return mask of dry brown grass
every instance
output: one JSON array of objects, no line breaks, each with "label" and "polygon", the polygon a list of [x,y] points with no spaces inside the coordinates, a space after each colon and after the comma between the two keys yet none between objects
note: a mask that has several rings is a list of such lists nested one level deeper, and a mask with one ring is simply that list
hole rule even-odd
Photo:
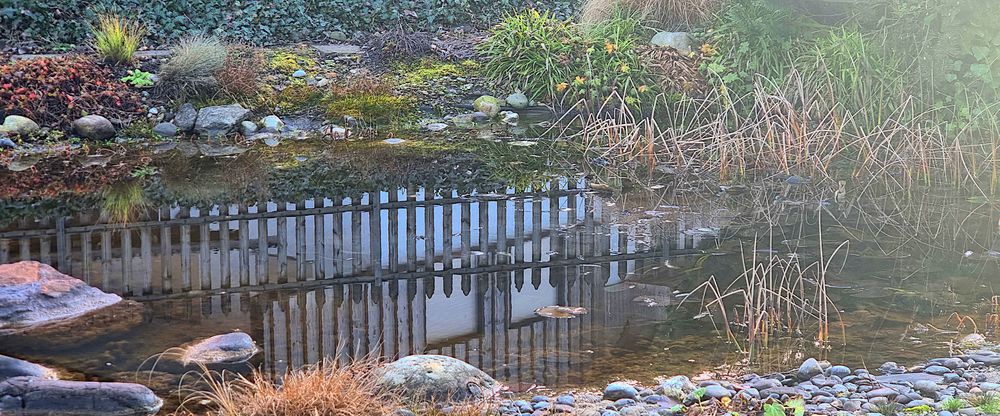
[{"label": "dry brown grass", "polygon": [[581,7],[581,22],[586,25],[593,24],[604,20],[611,14],[615,7],[620,6],[639,11],[643,17],[659,29],[672,30],[688,30],[709,19],[721,6],[725,2],[721,0],[586,0]]},{"label": "dry brown grass", "polygon": [[[256,370],[248,376],[214,371],[203,368],[195,383],[183,389],[184,399],[178,414],[189,412],[204,414],[232,416],[319,416],[391,415],[398,408],[399,398],[386,392],[380,392],[376,387],[378,363],[374,360],[363,360],[344,366],[333,360],[324,361],[275,378]],[[205,408],[204,412],[198,411],[195,407]]]},{"label": "dry brown grass", "polygon": [[223,91],[237,98],[255,98],[261,94],[264,72],[267,67],[267,61],[263,52],[259,49],[246,45],[234,44],[227,46],[227,53],[225,62],[221,69],[215,74]]}]

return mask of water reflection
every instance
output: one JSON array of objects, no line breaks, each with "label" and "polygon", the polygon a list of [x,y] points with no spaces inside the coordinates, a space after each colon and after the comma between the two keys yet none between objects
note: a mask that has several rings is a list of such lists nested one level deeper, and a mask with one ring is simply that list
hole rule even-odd
[{"label": "water reflection", "polygon": [[[542,189],[494,194],[431,193],[424,189],[370,193],[355,197],[319,197],[298,202],[216,206],[209,209],[177,206],[160,207],[158,220],[123,224],[103,222],[97,211],[36,222],[23,221],[0,234],[0,263],[28,259],[43,261],[99,287],[147,303],[147,315],[142,324],[127,331],[103,335],[97,342],[70,344],[42,339],[10,339],[1,352],[32,355],[84,374],[103,377],[139,368],[144,358],[193,339],[235,329],[247,330],[263,347],[257,364],[278,372],[335,355],[344,361],[373,354],[391,358],[420,352],[458,356],[512,384],[566,385],[592,379],[594,356],[613,350],[633,350],[642,337],[635,328],[663,321],[672,311],[673,289],[668,285],[638,283],[639,276],[662,267],[668,257],[693,253],[709,235],[684,230],[718,229],[720,217],[695,214],[630,218],[605,197],[586,191],[587,183],[563,179]],[[534,314],[535,309],[550,305],[569,305],[587,308],[591,312],[574,319],[547,319]]]}]

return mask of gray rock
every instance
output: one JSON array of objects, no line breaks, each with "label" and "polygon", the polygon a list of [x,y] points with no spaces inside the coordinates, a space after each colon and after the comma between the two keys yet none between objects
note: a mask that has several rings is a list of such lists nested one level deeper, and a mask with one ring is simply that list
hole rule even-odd
[{"label": "gray rock", "polygon": [[256,133],[258,129],[257,124],[251,121],[242,121],[240,124],[240,133],[245,137],[249,137]]},{"label": "gray rock", "polygon": [[936,375],[942,375],[951,371],[951,370],[946,367],[937,365],[933,365],[924,369],[925,373]]},{"label": "gray rock", "polygon": [[10,115],[6,116],[2,125],[0,125],[0,133],[15,136],[25,136],[31,134],[40,130],[40,126],[35,122],[29,118],[17,115]]},{"label": "gray rock", "polygon": [[200,135],[212,138],[222,136],[231,132],[243,121],[249,116],[250,110],[244,108],[238,104],[206,107],[199,110],[194,127],[195,132]]},{"label": "gray rock", "polygon": [[0,136],[0,149],[14,149],[18,146],[14,143],[10,138]]},{"label": "gray rock", "polygon": [[362,50],[360,46],[347,44],[316,44],[311,47],[323,55],[357,55],[362,53]]},{"label": "gray rock", "polygon": [[70,381],[41,379],[29,377],[17,377],[0,382],[0,414],[27,415],[67,415],[82,416],[115,415],[119,416],[150,415],[157,413],[162,405],[162,401],[149,388],[137,384]]},{"label": "gray rock", "polygon": [[24,261],[16,263],[0,265],[0,331],[40,325],[76,317],[92,311],[116,304],[122,300],[119,296],[103,292],[77,279],[59,272],[50,266],[32,261]]},{"label": "gray rock", "polygon": [[16,377],[32,377],[42,379],[58,379],[55,371],[37,364],[4,355],[0,355],[0,381]]},{"label": "gray rock", "polygon": [[530,101],[526,95],[522,91],[518,91],[506,97],[506,102],[512,107],[516,109],[523,109],[528,107]]},{"label": "gray rock", "polygon": [[274,115],[268,115],[260,120],[260,125],[262,126],[261,131],[267,133],[276,133],[280,132],[284,130],[285,124],[278,116]]},{"label": "gray rock", "polygon": [[384,366],[378,384],[383,389],[387,389],[412,400],[425,400],[438,403],[486,398],[493,397],[502,387],[487,374],[472,365],[451,357],[436,355],[413,355],[401,359]]},{"label": "gray rock", "polygon": [[883,397],[891,399],[896,397],[900,394],[895,390],[890,388],[882,387],[870,391],[866,393],[866,398],[870,399],[878,397]]},{"label": "gray rock", "polygon": [[971,333],[962,338],[958,343],[959,348],[966,349],[979,348],[986,345],[987,341],[985,337],[981,334],[975,333]]},{"label": "gray rock", "polygon": [[259,351],[254,341],[248,334],[241,332],[232,332],[232,333],[217,335],[201,340],[183,348],[184,352],[180,359],[183,364],[196,363],[204,365],[238,363],[247,361]]},{"label": "gray rock", "polygon": [[292,75],[292,77],[297,78],[303,78],[307,76],[307,75],[306,71],[302,69],[297,69],[299,70],[294,71]]},{"label": "gray rock", "polygon": [[809,358],[802,363],[796,373],[796,378],[801,381],[805,381],[810,379],[818,375],[823,374],[823,370],[818,361],[814,358]]},{"label": "gray rock", "polygon": [[88,115],[75,120],[72,124],[74,131],[79,135],[85,138],[93,140],[105,140],[115,137],[117,133],[115,128],[111,121],[104,117],[97,115]]},{"label": "gray rock", "polygon": [[191,103],[184,103],[179,109],[174,118],[173,122],[181,132],[189,132],[193,130],[197,118],[198,112]]},{"label": "gray rock", "polygon": [[913,389],[923,395],[927,397],[936,397],[938,391],[942,390],[943,387],[938,384],[928,380],[917,380],[913,385]]},{"label": "gray rock", "polygon": [[486,114],[491,118],[499,114],[501,110],[501,104],[497,98],[487,95],[483,95],[476,99],[473,103],[474,108],[479,112]]},{"label": "gray rock", "polygon": [[884,363],[877,369],[878,373],[883,374],[899,374],[904,373],[906,369],[894,362],[889,361]]},{"label": "gray rock", "polygon": [[178,133],[179,129],[175,124],[168,122],[161,122],[154,126],[152,130],[157,136],[169,138],[170,137],[175,137]]},{"label": "gray rock", "polygon": [[445,123],[433,122],[435,123],[428,123],[423,126],[426,130],[434,132],[444,130],[449,126]]},{"label": "gray rock", "polygon": [[688,54],[692,52],[692,41],[688,32],[669,32],[663,31],[655,34],[650,41],[651,45],[662,47],[670,47],[675,49],[684,54]]},{"label": "gray rock", "polygon": [[692,392],[696,387],[687,376],[679,375],[670,378],[661,383],[657,390],[668,397],[678,400],[683,399],[688,394]]},{"label": "gray rock", "polygon": [[627,383],[621,382],[614,382],[607,385],[603,392],[603,399],[613,401],[621,399],[635,399],[638,395],[638,390],[634,387]]},{"label": "gray rock", "polygon": [[831,366],[827,371],[827,375],[834,376],[842,378],[851,375],[851,371],[848,367],[840,365],[835,366]]},{"label": "gray rock", "polygon": [[720,385],[711,385],[706,387],[705,388],[705,396],[711,398],[717,399],[721,399],[725,397],[732,397],[732,392],[726,388]]},{"label": "gray rock", "polygon": [[518,113],[510,111],[504,111],[500,113],[503,121],[506,124],[513,126],[517,126],[519,119]]}]

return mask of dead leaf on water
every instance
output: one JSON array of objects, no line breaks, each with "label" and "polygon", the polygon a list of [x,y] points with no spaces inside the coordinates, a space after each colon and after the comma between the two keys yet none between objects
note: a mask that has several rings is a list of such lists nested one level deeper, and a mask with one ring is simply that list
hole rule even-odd
[{"label": "dead leaf on water", "polygon": [[554,305],[552,306],[548,306],[536,309],[535,313],[540,316],[551,318],[565,319],[574,318],[579,315],[585,314],[589,313],[587,309],[583,307],[571,307]]}]

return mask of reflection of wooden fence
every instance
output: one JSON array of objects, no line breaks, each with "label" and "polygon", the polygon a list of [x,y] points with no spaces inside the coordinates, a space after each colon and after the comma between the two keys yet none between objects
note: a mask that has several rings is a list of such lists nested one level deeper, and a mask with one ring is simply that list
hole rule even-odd
[{"label": "reflection of wooden fence", "polygon": [[[160,211],[161,220],[138,222],[125,226],[106,224],[68,225],[69,219],[61,218],[43,226],[0,233],[0,263],[31,258],[52,264],[64,272],[79,276],[104,289],[134,296],[164,295],[246,287],[294,284],[329,278],[379,278],[385,273],[444,270],[491,264],[549,260],[557,249],[546,245],[551,224],[568,225],[582,220],[591,228],[595,223],[594,211],[583,211],[584,197],[564,181],[547,190],[521,195],[481,195],[469,197],[430,195],[421,189],[411,196],[406,191],[366,194],[359,199],[312,199],[293,204],[234,205],[206,211],[195,208],[165,208]],[[593,239],[576,243],[570,250],[593,250]]]},{"label": "reflection of wooden fence", "polygon": [[[617,260],[598,263],[580,261],[579,265],[538,268],[447,277],[437,277],[329,286],[316,289],[266,294],[266,300],[257,301],[264,308],[251,314],[262,317],[262,327],[253,329],[262,341],[266,368],[279,372],[317,361],[324,357],[337,357],[343,362],[370,354],[392,357],[418,353],[442,354],[462,359],[509,383],[565,383],[584,374],[592,358],[588,353],[598,342],[617,338],[618,334],[611,334],[635,313],[646,314],[661,312],[632,301],[637,291],[607,292],[604,286],[615,269],[623,275],[643,268],[646,260],[656,264],[657,253],[622,254]],[[559,304],[587,307],[591,312],[574,319],[544,319],[532,314],[536,306]],[[453,281],[462,288],[461,292],[450,293],[435,288]],[[526,298],[532,299],[536,304],[522,302]],[[457,328],[441,328],[450,324]]]}]

